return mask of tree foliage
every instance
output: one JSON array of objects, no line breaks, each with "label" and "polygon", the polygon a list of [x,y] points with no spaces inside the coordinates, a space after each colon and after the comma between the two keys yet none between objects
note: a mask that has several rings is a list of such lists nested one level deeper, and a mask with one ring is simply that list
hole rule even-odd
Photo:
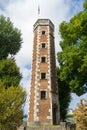
[{"label": "tree foliage", "polygon": [[24,90],[20,87],[15,87],[11,86],[10,88],[6,89],[5,90],[5,86],[4,88],[0,82],[0,129],[5,130],[3,129],[8,130],[10,130],[11,127],[11,130],[14,125],[20,126],[19,125],[21,124],[23,117],[23,105],[25,101],[26,94]]},{"label": "tree foliage", "polygon": [[[16,130],[17,126],[19,126],[21,123],[24,115],[23,112],[23,107],[25,100],[26,96],[26,92],[24,91],[22,87],[19,86],[20,81],[22,77],[21,72],[20,74],[19,66],[18,68],[14,59],[14,55],[16,55],[16,54],[20,49],[22,41],[21,36],[21,32],[16,28],[13,25],[9,18],[5,18],[4,16],[0,16],[0,130],[12,130],[14,127],[14,130]],[[11,55],[11,58],[8,58],[9,55]]]},{"label": "tree foliage", "polygon": [[79,12],[79,13],[71,18],[69,22],[64,21],[60,24],[59,28],[61,39],[60,43],[61,49],[62,51],[58,53],[58,59],[59,67],[57,70],[58,74],[58,84],[59,92],[60,110],[60,115],[62,120],[64,120],[66,115],[67,110],[69,105],[70,100],[71,102],[71,97],[70,93],[75,93],[80,96],[81,95],[86,92],[87,92],[87,0],[85,0],[84,4],[83,5],[84,10]]},{"label": "tree foliage", "polygon": [[84,4],[83,5],[85,11],[87,8],[87,0],[85,0]]},{"label": "tree foliage", "polygon": [[68,108],[69,104],[71,100],[71,94],[70,89],[66,83],[65,81],[61,81],[60,76],[59,78],[60,73],[59,69],[57,69],[58,81],[58,87],[59,95],[60,109],[60,120],[63,121],[65,120]]},{"label": "tree foliage", "polygon": [[60,76],[61,81],[65,81],[68,85],[72,93],[73,92],[77,94],[77,95],[81,95],[87,91],[87,11],[85,11],[86,6],[87,4],[87,0],[84,4],[85,8],[84,7],[84,11],[79,12],[76,16],[72,17],[68,23],[66,22],[65,21],[60,24],[60,31],[61,39],[62,39],[60,43],[61,49],[62,47],[62,52],[59,52],[58,55],[58,59],[60,66]]},{"label": "tree foliage", "polygon": [[22,77],[21,73],[20,75],[19,66],[18,68],[14,60],[10,59],[3,59],[1,60],[0,61],[0,81],[4,84],[2,85],[6,88],[9,87],[13,85],[14,86],[18,86]]},{"label": "tree foliage", "polygon": [[75,109],[74,114],[74,116],[76,124],[76,130],[87,130],[87,100],[81,100],[79,104],[78,103],[78,107],[79,108]]},{"label": "tree foliage", "polygon": [[0,59],[7,58],[9,54],[12,56],[14,55],[20,50],[22,41],[21,34],[20,30],[19,30],[13,26],[13,24],[10,20],[10,19],[5,17],[1,15],[0,18]]}]

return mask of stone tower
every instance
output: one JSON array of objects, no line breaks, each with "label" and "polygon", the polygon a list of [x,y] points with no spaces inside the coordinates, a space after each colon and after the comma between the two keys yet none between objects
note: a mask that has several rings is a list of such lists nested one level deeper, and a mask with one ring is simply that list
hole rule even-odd
[{"label": "stone tower", "polygon": [[58,95],[58,91],[56,75],[56,69],[55,56],[54,37],[54,26],[52,22],[48,19],[38,19],[34,25],[33,27],[34,37],[33,46],[32,65],[31,77],[30,90],[29,110],[28,115],[28,127],[37,123],[42,124],[58,124],[59,118],[59,110]]}]

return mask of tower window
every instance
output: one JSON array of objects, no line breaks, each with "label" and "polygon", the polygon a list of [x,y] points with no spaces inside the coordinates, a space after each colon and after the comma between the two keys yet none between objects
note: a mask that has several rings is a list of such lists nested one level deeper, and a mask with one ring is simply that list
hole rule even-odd
[{"label": "tower window", "polygon": [[46,46],[46,44],[44,43],[42,43],[42,48],[45,48]]},{"label": "tower window", "polygon": [[45,31],[42,31],[42,35],[45,35]]},{"label": "tower window", "polygon": [[41,62],[44,63],[46,62],[46,57],[41,57]]},{"label": "tower window", "polygon": [[41,91],[41,100],[47,99],[46,98],[46,91]]},{"label": "tower window", "polygon": [[46,73],[41,73],[41,79],[46,79]]}]

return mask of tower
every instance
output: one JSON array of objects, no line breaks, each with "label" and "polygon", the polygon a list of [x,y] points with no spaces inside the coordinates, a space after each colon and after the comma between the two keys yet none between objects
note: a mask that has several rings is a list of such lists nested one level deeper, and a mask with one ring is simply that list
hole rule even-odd
[{"label": "tower", "polygon": [[35,123],[46,124],[58,124],[59,116],[59,108],[58,95],[58,91],[56,73],[55,51],[54,38],[54,26],[52,22],[48,19],[38,19],[34,25],[33,28],[34,35],[33,46],[32,65],[31,77],[30,90],[29,108],[28,117],[28,126],[34,125]]}]

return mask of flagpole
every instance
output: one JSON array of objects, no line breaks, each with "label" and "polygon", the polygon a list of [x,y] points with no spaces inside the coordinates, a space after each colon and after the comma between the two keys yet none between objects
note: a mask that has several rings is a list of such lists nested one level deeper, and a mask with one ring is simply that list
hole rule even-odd
[{"label": "flagpole", "polygon": [[38,20],[40,16],[40,5],[38,5]]}]

